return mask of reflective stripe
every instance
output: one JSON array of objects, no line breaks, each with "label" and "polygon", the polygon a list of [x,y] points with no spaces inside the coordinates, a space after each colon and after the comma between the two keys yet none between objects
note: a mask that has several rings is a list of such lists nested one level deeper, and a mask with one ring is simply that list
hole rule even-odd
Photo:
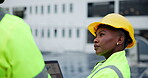
[{"label": "reflective stripe", "polygon": [[103,64],[99,64],[92,72],[96,71],[97,68]]},{"label": "reflective stripe", "polygon": [[1,21],[5,14],[4,12],[0,11],[0,21]]},{"label": "reflective stripe", "polygon": [[123,76],[121,72],[118,68],[113,65],[108,65],[110,66],[106,66],[100,69],[96,72],[95,73],[94,75],[93,73],[93,76],[91,78],[96,74],[101,70],[106,68],[110,68],[114,70],[117,74],[119,78],[123,78]]},{"label": "reflective stripe", "polygon": [[48,78],[48,73],[46,67],[43,68],[45,69],[41,70],[43,71],[39,73],[35,78]]}]

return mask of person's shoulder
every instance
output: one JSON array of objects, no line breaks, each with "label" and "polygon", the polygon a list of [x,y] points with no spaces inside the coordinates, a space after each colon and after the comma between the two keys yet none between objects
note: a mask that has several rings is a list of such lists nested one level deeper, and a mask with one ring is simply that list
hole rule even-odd
[{"label": "person's shoulder", "polygon": [[23,19],[15,15],[7,14],[6,13],[6,17],[10,19],[16,20],[20,19],[18,20],[23,20]]},{"label": "person's shoulder", "polygon": [[10,23],[15,24],[20,24],[21,23],[25,24],[25,21],[21,18],[17,16],[9,14],[5,14],[4,18],[2,19]]}]

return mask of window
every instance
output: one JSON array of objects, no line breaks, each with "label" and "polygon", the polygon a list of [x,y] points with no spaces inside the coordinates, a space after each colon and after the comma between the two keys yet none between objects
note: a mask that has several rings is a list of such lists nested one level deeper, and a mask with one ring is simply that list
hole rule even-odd
[{"label": "window", "polygon": [[88,17],[93,17],[104,16],[110,13],[113,13],[114,11],[114,1],[109,1],[111,2],[100,2],[92,3],[88,3]]},{"label": "window", "polygon": [[71,72],[74,72],[74,66],[72,64],[71,66],[70,69],[71,67]]},{"label": "window", "polygon": [[65,37],[65,30],[63,28],[62,32],[62,36]]},{"label": "window", "polygon": [[50,5],[48,5],[48,13],[50,13]]},{"label": "window", "polygon": [[63,4],[62,7],[62,12],[65,13],[65,4]]},{"label": "window", "polygon": [[73,4],[71,2],[70,7],[70,12],[74,11],[73,10]]},{"label": "window", "polygon": [[119,9],[119,13],[125,16],[135,16],[144,15],[148,15],[148,0],[128,0],[124,1],[120,1],[120,3],[119,7],[120,5]]},{"label": "window", "polygon": [[69,30],[69,38],[71,38],[72,34],[72,30],[70,28]]},{"label": "window", "polygon": [[93,41],[95,38],[87,29],[87,43],[93,43]]},{"label": "window", "polygon": [[145,63],[143,62],[147,63],[148,61],[148,57],[147,59],[148,54],[147,50],[148,52],[148,46],[147,39],[146,39],[143,37],[141,37],[137,36],[136,38],[137,42],[138,56],[138,62],[142,62]]},{"label": "window", "polygon": [[148,41],[148,30],[140,30],[140,36],[141,36],[147,39]]},{"label": "window", "polygon": [[54,36],[57,37],[57,29],[55,29],[54,32]]},{"label": "window", "polygon": [[26,7],[14,7],[13,10],[13,14],[20,17],[21,18],[25,18],[25,13]]},{"label": "window", "polygon": [[41,14],[45,13],[44,12],[44,8],[42,4],[41,9]]},{"label": "window", "polygon": [[50,31],[49,28],[47,33],[48,39],[50,36]]},{"label": "window", "polygon": [[57,5],[55,3],[55,13],[57,13]]},{"label": "window", "polygon": [[35,29],[35,34],[36,38],[38,35],[38,31],[39,30]]},{"label": "window", "polygon": [[84,67],[80,67],[79,65],[78,70],[80,73],[84,71],[83,70],[82,68]]},{"label": "window", "polygon": [[30,14],[32,14],[32,7],[30,5]]},{"label": "window", "polygon": [[44,29],[42,29],[42,37],[44,37]]},{"label": "window", "polygon": [[36,15],[38,12],[38,7],[36,5],[35,9]]},{"label": "window", "polygon": [[77,32],[77,38],[79,38],[80,34],[80,30],[78,28],[76,34]]}]

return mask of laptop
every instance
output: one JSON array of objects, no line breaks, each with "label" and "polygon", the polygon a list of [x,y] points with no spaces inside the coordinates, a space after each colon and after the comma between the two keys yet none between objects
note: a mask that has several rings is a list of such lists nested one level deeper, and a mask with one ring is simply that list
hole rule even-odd
[{"label": "laptop", "polygon": [[45,65],[47,69],[48,72],[52,78],[63,78],[63,76],[59,65],[58,61],[54,60],[56,61],[45,61]]}]

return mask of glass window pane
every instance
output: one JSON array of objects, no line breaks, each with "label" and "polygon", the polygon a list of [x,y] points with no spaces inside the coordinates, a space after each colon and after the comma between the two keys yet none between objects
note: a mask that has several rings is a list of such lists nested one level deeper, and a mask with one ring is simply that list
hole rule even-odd
[{"label": "glass window pane", "polygon": [[38,35],[38,31],[39,30],[35,29],[35,34],[36,38]]},{"label": "glass window pane", "polygon": [[[13,10],[13,15],[20,16],[18,17],[25,18],[25,13],[26,7],[14,7]],[[31,11],[32,11],[32,10],[31,9]]]},{"label": "glass window pane", "polygon": [[44,8],[45,7],[41,6],[41,14],[45,13],[44,12]]},{"label": "glass window pane", "polygon": [[73,10],[73,4],[71,2],[70,7],[70,12],[74,11]]},{"label": "glass window pane", "polygon": [[42,29],[42,37],[44,37],[44,29]]},{"label": "glass window pane", "polygon": [[49,39],[50,35],[50,30],[48,28],[48,33],[47,34]]},{"label": "glass window pane", "polygon": [[38,12],[38,7],[36,5],[35,9],[36,15]]},{"label": "glass window pane", "polygon": [[32,6],[30,6],[30,14],[32,14]]},{"label": "glass window pane", "polygon": [[114,1],[109,1],[111,2],[102,2],[92,3],[88,3],[88,17],[93,17],[104,16],[108,14],[109,13],[113,13],[114,11]]},{"label": "glass window pane", "polygon": [[48,5],[48,13],[50,13],[50,5]]},{"label": "glass window pane", "polygon": [[57,5],[55,5],[55,13],[57,13]]},{"label": "glass window pane", "polygon": [[72,34],[72,30],[70,28],[69,30],[69,38],[71,38]]},{"label": "glass window pane", "polygon": [[63,28],[62,32],[62,36],[65,37],[65,30]]},{"label": "glass window pane", "polygon": [[125,16],[135,16],[144,15],[148,15],[148,0],[132,0],[126,1],[128,0],[124,1],[120,1],[120,6],[119,10],[120,14],[124,15]]},{"label": "glass window pane", "polygon": [[80,30],[78,28],[77,30],[77,38],[79,38],[80,34]]},{"label": "glass window pane", "polygon": [[54,32],[54,36],[57,37],[57,29],[55,29]]},{"label": "glass window pane", "polygon": [[63,8],[62,9],[63,13],[65,13],[65,4],[62,5]]}]

